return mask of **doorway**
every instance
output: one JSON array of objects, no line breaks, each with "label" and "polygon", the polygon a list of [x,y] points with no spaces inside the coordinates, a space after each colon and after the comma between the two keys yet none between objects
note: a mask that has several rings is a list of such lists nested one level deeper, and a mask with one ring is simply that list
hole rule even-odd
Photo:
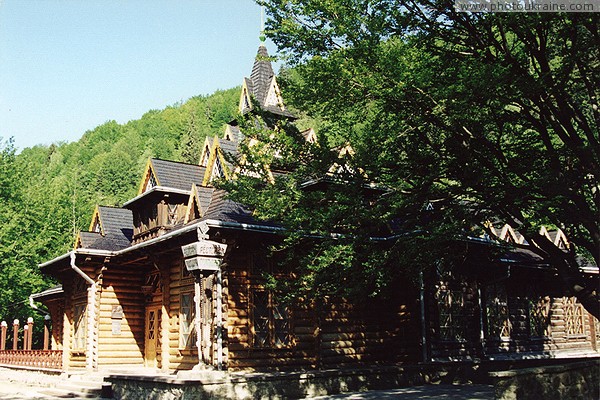
[{"label": "doorway", "polygon": [[158,368],[157,355],[159,347],[159,343],[158,339],[160,330],[161,314],[160,305],[154,305],[146,307],[145,326],[145,367]]}]

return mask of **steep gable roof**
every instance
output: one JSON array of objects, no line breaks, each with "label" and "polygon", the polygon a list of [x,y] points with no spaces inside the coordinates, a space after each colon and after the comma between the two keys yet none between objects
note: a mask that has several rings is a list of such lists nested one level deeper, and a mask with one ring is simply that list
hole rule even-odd
[{"label": "steep gable roof", "polygon": [[[129,246],[133,235],[133,215],[131,210],[115,207],[101,206],[97,206],[92,217],[92,221],[90,225],[90,232],[80,231],[76,239],[75,248],[88,248],[110,250],[119,250]],[[94,232],[95,227],[101,228]]]},{"label": "steep gable roof", "polygon": [[156,159],[150,159],[147,165],[140,188],[140,194],[149,189],[147,183],[152,176],[155,180],[156,186],[181,190],[189,191],[194,183],[199,184],[201,183],[205,173],[205,168],[199,165]]},{"label": "steep gable roof", "polygon": [[[212,181],[219,177],[215,175],[223,176],[225,179],[229,179],[231,175],[230,174],[232,167],[231,162],[227,159],[230,157],[236,157],[238,152],[238,143],[224,139],[219,139],[216,135],[212,141],[212,146],[210,146],[210,153],[207,162],[202,181],[201,180],[202,186],[207,186]],[[225,154],[229,155],[226,158]]]},{"label": "steep gable roof", "polygon": [[210,187],[198,186],[194,184],[191,191],[187,206],[187,212],[184,220],[184,224],[199,218],[203,217],[210,204],[213,192],[216,190]]},{"label": "steep gable roof", "polygon": [[255,100],[262,109],[287,118],[296,118],[293,114],[288,111],[285,106],[276,79],[266,47],[261,44],[256,55],[250,78],[244,78],[242,85],[242,90],[239,105],[239,111],[243,114],[252,110],[252,96]]},{"label": "steep gable roof", "polygon": [[252,92],[259,104],[263,105],[273,77],[275,76],[271,63],[267,49],[264,45],[260,45],[257,53],[250,77],[250,80],[252,84]]}]

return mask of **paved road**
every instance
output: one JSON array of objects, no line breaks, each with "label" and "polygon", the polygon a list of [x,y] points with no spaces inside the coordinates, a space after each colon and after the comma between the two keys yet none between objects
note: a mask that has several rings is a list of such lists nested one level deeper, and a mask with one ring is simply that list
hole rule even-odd
[{"label": "paved road", "polygon": [[448,400],[494,400],[494,391],[492,385],[426,385],[407,388],[363,392],[325,396],[313,397],[312,400],[324,400],[343,399],[352,400],[375,399],[427,400],[441,399]]}]

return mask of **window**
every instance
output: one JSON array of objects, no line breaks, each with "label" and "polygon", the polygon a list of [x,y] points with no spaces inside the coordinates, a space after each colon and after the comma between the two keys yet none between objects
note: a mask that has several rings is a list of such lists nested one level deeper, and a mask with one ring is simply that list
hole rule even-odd
[{"label": "window", "polygon": [[96,217],[92,228],[92,232],[99,233],[101,233],[101,227],[100,222],[98,217]]},{"label": "window", "polygon": [[87,308],[85,303],[74,304],[74,310],[73,323],[74,327],[73,340],[73,351],[85,351],[86,343],[85,344],[86,334],[86,308]]},{"label": "window", "polygon": [[565,331],[567,336],[581,336],[585,335],[584,318],[584,313],[583,306],[577,301],[575,297],[571,297],[567,298],[563,298],[564,304]]},{"label": "window", "polygon": [[439,320],[439,335],[441,340],[464,340],[467,338],[466,325],[466,320],[469,316],[467,312],[468,308],[466,304],[465,294],[462,288],[452,289],[446,284],[441,284],[437,289],[436,298],[438,302]]},{"label": "window", "polygon": [[224,171],[220,159],[217,154],[217,156],[215,160],[212,172],[211,179],[219,179],[224,177]]},{"label": "window", "polygon": [[155,340],[157,335],[157,314],[158,314],[156,310],[151,310],[148,312],[147,331],[147,339],[150,340]]},{"label": "window", "polygon": [[193,299],[194,297],[193,292],[182,293],[180,299],[180,332],[179,347],[182,349],[191,349],[195,347],[196,338],[195,323],[195,308]]},{"label": "window", "polygon": [[151,171],[150,174],[150,175],[146,183],[146,185],[144,189],[144,193],[145,192],[156,186],[157,186],[156,180],[154,175]]},{"label": "window", "polygon": [[182,259],[180,266],[181,270],[181,279],[182,281],[186,281],[187,283],[192,282],[194,277],[186,267],[185,263]]},{"label": "window", "polygon": [[289,345],[291,341],[289,318],[288,311],[282,306],[275,301],[272,291],[261,289],[256,289],[252,291],[253,308],[252,311],[253,334],[253,345],[256,347],[281,347]]},{"label": "window", "polygon": [[487,326],[486,332],[488,338],[509,339],[512,332],[512,325],[510,318],[508,300],[505,286],[502,284],[493,284],[486,287],[486,308]]},{"label": "window", "polygon": [[535,296],[537,297],[528,298],[528,307],[529,333],[530,337],[540,337],[538,338],[549,336],[550,322],[550,316],[551,300],[549,296]]}]

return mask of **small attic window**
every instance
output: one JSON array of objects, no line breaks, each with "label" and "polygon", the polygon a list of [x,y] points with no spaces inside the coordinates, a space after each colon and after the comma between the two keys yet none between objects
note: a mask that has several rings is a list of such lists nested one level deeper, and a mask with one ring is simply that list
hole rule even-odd
[{"label": "small attic window", "polygon": [[145,192],[156,186],[157,186],[156,180],[153,174],[151,172],[150,175],[147,182],[146,181],[146,186],[144,192]]},{"label": "small attic window", "polygon": [[244,89],[243,92],[243,110],[245,110],[251,108],[251,103],[250,105],[248,93],[246,89]]},{"label": "small attic window", "polygon": [[223,167],[221,163],[219,158],[217,157],[214,164],[211,176],[211,179],[218,179],[223,178],[225,174],[224,173]]},{"label": "small attic window", "polygon": [[92,223],[90,231],[96,233],[102,233],[102,228],[100,222],[99,214],[97,213],[96,213],[93,220],[93,225]]},{"label": "small attic window", "polygon": [[206,167],[207,166],[210,153],[209,145],[208,147],[207,145],[203,153],[202,159],[200,163],[200,164],[202,167]]}]

